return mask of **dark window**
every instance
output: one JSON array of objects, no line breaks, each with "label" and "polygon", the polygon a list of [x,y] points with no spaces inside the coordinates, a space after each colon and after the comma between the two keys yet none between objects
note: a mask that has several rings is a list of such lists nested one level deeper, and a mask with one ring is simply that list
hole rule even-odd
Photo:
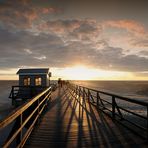
[{"label": "dark window", "polygon": [[41,77],[37,77],[36,79],[35,77],[35,86],[40,86],[42,84],[42,80]]},{"label": "dark window", "polygon": [[24,79],[23,83],[24,81],[24,86],[29,86],[30,84],[30,79],[31,78],[28,77],[24,78]]}]

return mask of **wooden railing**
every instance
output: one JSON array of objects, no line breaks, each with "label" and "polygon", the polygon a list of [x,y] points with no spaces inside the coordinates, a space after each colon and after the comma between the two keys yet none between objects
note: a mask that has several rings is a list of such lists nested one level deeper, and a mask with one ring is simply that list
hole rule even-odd
[{"label": "wooden railing", "polygon": [[146,102],[129,98],[102,91],[96,90],[89,88],[77,85],[70,83],[69,85],[69,89],[70,89],[78,96],[83,98],[84,99],[88,99],[88,100],[91,104],[96,106],[98,109],[102,111],[108,115],[114,120],[119,122],[133,132],[138,135],[142,137],[147,139],[148,142],[148,102]]},{"label": "wooden railing", "polygon": [[0,136],[4,136],[2,135],[5,134],[9,131],[11,132],[7,135],[6,134],[6,138],[2,146],[0,146],[1,147],[7,148],[8,147],[23,147],[25,143],[33,129],[40,116],[44,109],[46,107],[51,95],[51,87],[49,87],[41,93],[36,96],[15,110],[13,112],[0,122],[0,130],[1,134]]}]

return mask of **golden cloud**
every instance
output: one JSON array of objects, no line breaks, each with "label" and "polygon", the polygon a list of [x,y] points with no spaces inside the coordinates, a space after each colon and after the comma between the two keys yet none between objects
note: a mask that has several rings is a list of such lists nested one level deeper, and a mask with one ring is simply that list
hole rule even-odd
[{"label": "golden cloud", "polygon": [[145,29],[143,25],[140,23],[136,21],[132,20],[122,20],[112,21],[113,20],[104,22],[104,26],[106,27],[111,26],[109,27],[114,27],[122,29],[125,29],[131,32],[133,32],[143,34],[145,33]]}]

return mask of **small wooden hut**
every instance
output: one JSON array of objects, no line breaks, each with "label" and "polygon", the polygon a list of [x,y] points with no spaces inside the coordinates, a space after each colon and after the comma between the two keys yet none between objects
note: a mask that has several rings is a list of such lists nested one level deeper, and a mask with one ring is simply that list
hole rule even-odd
[{"label": "small wooden hut", "polygon": [[51,73],[49,72],[49,68],[42,68],[38,69],[19,69],[17,73],[19,76],[19,86],[37,86],[48,87],[50,85],[50,81]]},{"label": "small wooden hut", "polygon": [[11,102],[16,102],[21,100],[26,101],[24,100],[30,99],[45,89],[50,86],[50,81],[51,73],[49,72],[49,68],[39,68],[35,69],[19,69],[17,73],[19,76],[19,86],[12,86],[12,89],[9,97],[12,98],[13,101]]}]

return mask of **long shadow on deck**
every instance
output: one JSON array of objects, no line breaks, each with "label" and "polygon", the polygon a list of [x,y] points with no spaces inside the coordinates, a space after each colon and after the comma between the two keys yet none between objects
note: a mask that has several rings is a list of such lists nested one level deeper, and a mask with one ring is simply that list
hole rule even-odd
[{"label": "long shadow on deck", "polygon": [[96,107],[92,105],[86,100],[79,97],[73,92],[65,88],[63,89],[60,88],[55,96],[50,103],[48,110],[44,116],[42,117],[41,121],[37,127],[33,132],[26,146],[35,147],[58,147],[56,148],[65,147],[70,147],[68,148],[77,147],[115,147],[144,147],[142,139],[140,139],[131,133],[120,125],[113,122],[110,118],[106,116],[101,112]]},{"label": "long shadow on deck", "polygon": [[[80,98],[73,93],[71,91],[71,95],[78,101],[79,107],[80,105],[82,109],[79,110],[79,118],[78,122],[80,129],[79,127],[78,134],[79,132],[78,137],[80,137],[79,141],[77,141],[81,144],[76,146],[81,147],[82,145],[83,142],[83,146],[90,147],[96,147],[100,146],[111,147],[135,147],[142,147],[141,143],[140,145],[141,138],[140,141],[137,141],[137,137],[131,133],[126,129],[120,125],[114,122],[98,109],[89,102],[84,99]],[[83,128],[82,124],[84,121],[87,125],[88,132],[86,133],[83,132]],[[85,117],[86,119],[83,118],[83,114],[85,114]],[[82,141],[82,137],[85,137],[83,140]],[[87,137],[88,135],[88,138],[85,138]],[[85,126],[84,129],[86,128]]]}]

